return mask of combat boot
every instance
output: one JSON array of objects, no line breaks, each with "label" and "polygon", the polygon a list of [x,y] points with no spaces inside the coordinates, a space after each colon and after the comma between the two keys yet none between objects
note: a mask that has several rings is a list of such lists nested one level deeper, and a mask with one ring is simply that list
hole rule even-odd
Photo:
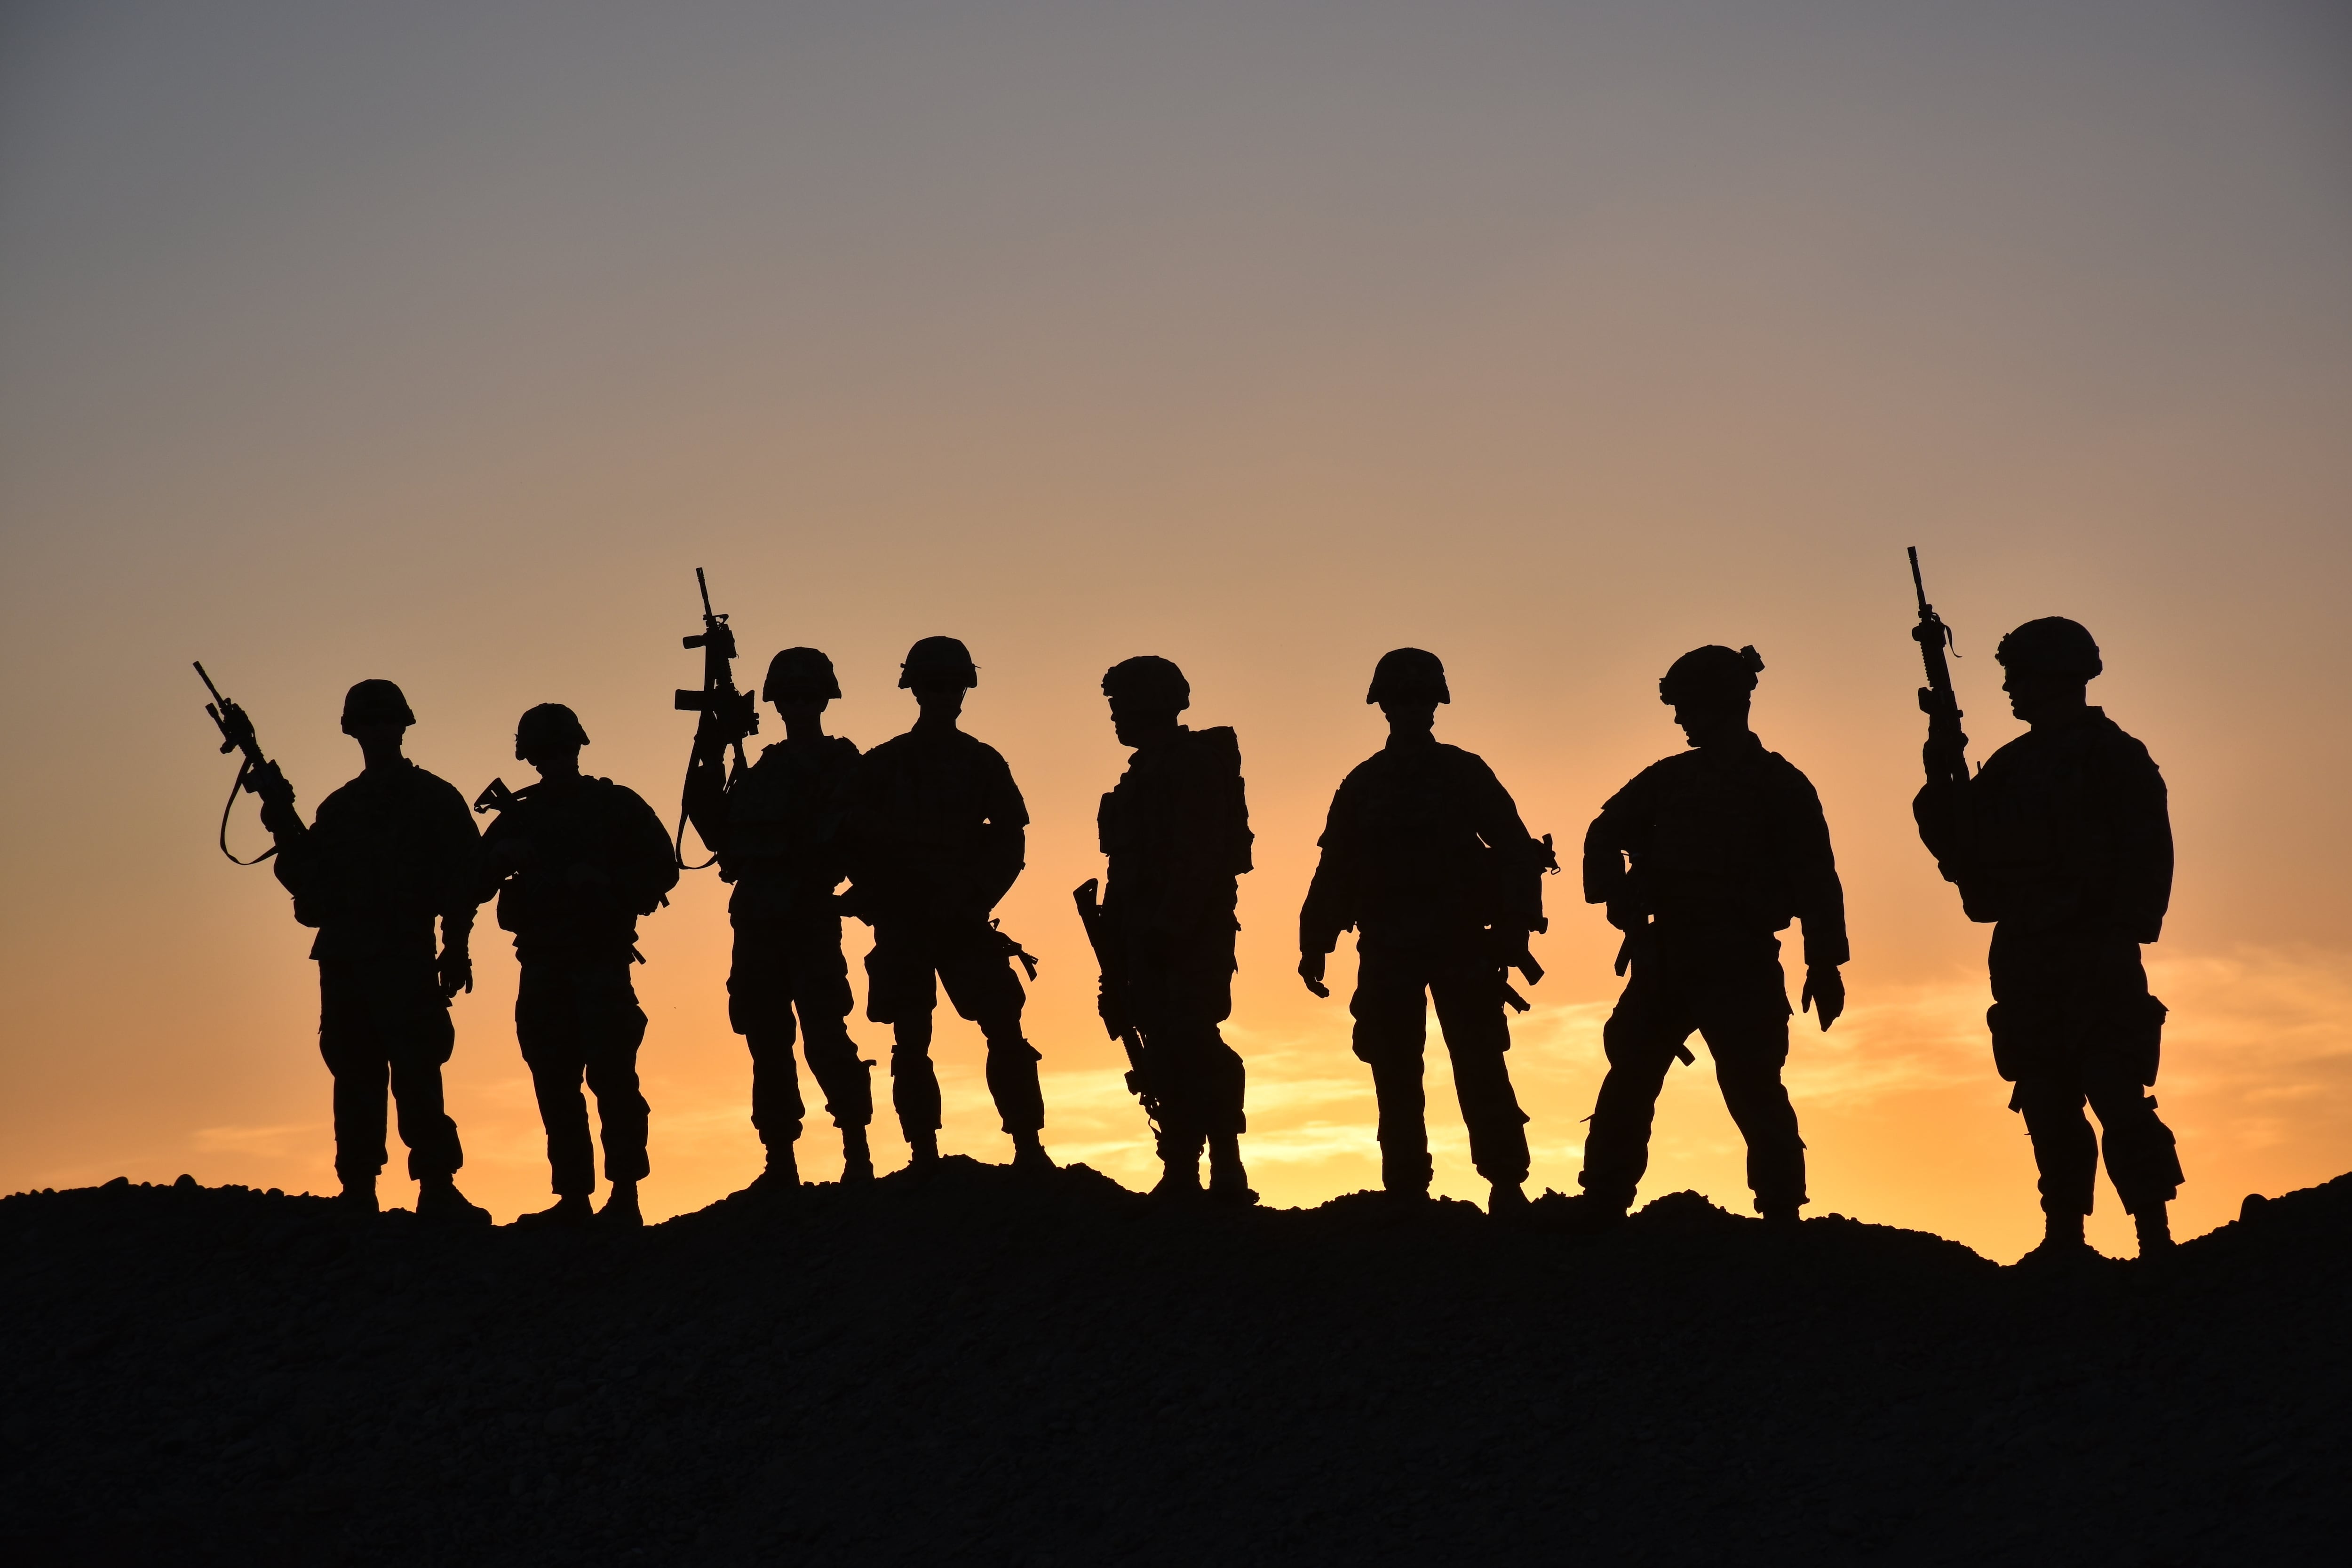
[{"label": "combat boot", "polygon": [[1033,1175],[1052,1173],[1057,1168],[1043,1147],[1040,1132],[1030,1131],[1013,1134],[1014,1152],[1012,1167],[1014,1171]]},{"label": "combat boot", "polygon": [[1758,1206],[1759,1216],[1768,1227],[1777,1232],[1793,1233],[1798,1230],[1801,1223],[1801,1205],[1790,1203],[1759,1203]]},{"label": "combat boot", "polygon": [[635,1182],[614,1183],[604,1205],[596,1215],[595,1221],[600,1229],[639,1229],[644,1225]]},{"label": "combat boot", "polygon": [[2097,1256],[2089,1246],[2084,1235],[2084,1216],[2079,1214],[2065,1214],[2045,1211],[2045,1234],[2042,1241],[2021,1258],[2017,1267],[2041,1268],[2078,1267],[2096,1259]]},{"label": "combat boot", "polygon": [[527,1230],[574,1228],[587,1226],[593,1216],[589,1197],[585,1194],[561,1194],[556,1204],[548,1209],[518,1215],[509,1227]]},{"label": "combat boot", "polygon": [[1248,1206],[1257,1203],[1259,1194],[1249,1186],[1238,1147],[1238,1135],[1232,1133],[1212,1135],[1208,1143],[1211,1169],[1208,1195],[1215,1202],[1234,1206]]},{"label": "combat boot", "polygon": [[876,1178],[866,1130],[864,1126],[845,1126],[841,1129],[845,1160],[840,1181],[845,1185],[869,1184]]},{"label": "combat boot", "polygon": [[488,1227],[493,1222],[488,1210],[468,1201],[456,1186],[453,1176],[444,1175],[421,1178],[416,1212],[420,1222],[461,1228]]},{"label": "combat boot", "polygon": [[2149,1258],[2171,1252],[2177,1245],[2170,1233],[2167,1205],[2158,1205],[2133,1215],[2141,1258]]},{"label": "combat boot", "polygon": [[1488,1211],[1490,1218],[1507,1225],[1522,1225],[1529,1218],[1530,1205],[1521,1182],[1496,1180],[1491,1184]]},{"label": "combat boot", "polygon": [[940,1161],[936,1130],[921,1130],[907,1129],[906,1136],[909,1150],[909,1161],[907,1171],[918,1180],[927,1180],[937,1173]]},{"label": "combat boot", "polygon": [[353,1218],[362,1218],[377,1215],[381,1211],[374,1176],[362,1178],[348,1178],[343,1181],[341,1190],[333,1201],[339,1211]]},{"label": "combat boot", "polygon": [[786,1142],[767,1145],[765,1169],[744,1190],[747,1194],[759,1199],[772,1201],[790,1196],[797,1192],[801,1184],[793,1142]]},{"label": "combat boot", "polygon": [[1199,1197],[1202,1192],[1199,1168],[1202,1146],[1201,1138],[1163,1133],[1160,1143],[1164,1173],[1150,1194],[1156,1200],[1179,1202]]}]

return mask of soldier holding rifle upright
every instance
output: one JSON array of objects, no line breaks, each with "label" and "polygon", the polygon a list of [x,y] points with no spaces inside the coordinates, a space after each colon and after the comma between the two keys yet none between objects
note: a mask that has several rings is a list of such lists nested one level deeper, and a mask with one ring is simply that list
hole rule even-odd
[{"label": "soldier holding rifle upright", "polygon": [[[1176,664],[1145,655],[1112,666],[1101,680],[1118,739],[1135,752],[1116,787],[1102,797],[1098,816],[1100,847],[1108,862],[1108,889],[1101,909],[1089,921],[1104,967],[1100,1007],[1107,1026],[1140,1042],[1138,1084],[1158,1118],[1158,1149],[1164,1173],[1154,1194],[1175,1198],[1202,1192],[1199,1164],[1204,1142],[1211,1159],[1210,1196],[1244,1205],[1255,1201],[1238,1148],[1244,1123],[1244,1067],[1219,1030],[1232,1010],[1238,877],[1251,868],[1251,838],[1235,731],[1224,726],[1192,731],[1179,717],[1190,705],[1190,685]],[[1092,900],[1092,882],[1079,891],[1082,912]]]},{"label": "soldier holding rifle upright", "polygon": [[[1996,650],[2013,714],[2031,727],[1970,774],[1942,650],[1945,632],[1920,588],[1918,633],[1931,681],[1920,697],[1932,720],[1923,759],[1927,779],[1913,803],[1919,833],[1972,921],[1994,924],[1989,960],[1994,1004],[1988,1016],[1997,1070],[2015,1086],[2009,1108],[2022,1114],[2036,1158],[2046,1234],[2032,1257],[2056,1264],[2089,1256],[2084,1232],[2101,1155],[2146,1256],[2171,1247],[2168,1206],[2184,1178],[2173,1138],[2147,1091],[2158,1076],[2165,1006],[2149,993],[2140,947],[2158,940],[2168,904],[2174,858],[2165,784],[2146,747],[2086,700],[2086,684],[2104,670],[2100,649],[2084,626],[2061,616],[2029,621],[2002,638]],[[2087,1101],[2105,1134],[2095,1137],[2084,1112]]]},{"label": "soldier holding rifle upright", "polygon": [[461,794],[403,756],[403,737],[415,720],[400,689],[390,680],[370,679],[352,686],[344,702],[341,727],[362,747],[363,773],[323,800],[308,832],[281,836],[276,874],[293,896],[297,921],[319,931],[310,954],[319,963],[321,996],[320,1048],[334,1079],[333,1109],[341,1202],[356,1212],[375,1212],[377,1178],[386,1159],[386,1079],[419,1192],[417,1216],[435,1223],[488,1224],[488,1214],[463,1197],[453,1179],[464,1161],[456,1126],[444,1107],[442,1068],[455,1048],[450,1000],[472,983],[469,943],[480,879],[479,839]]},{"label": "soldier holding rifle upright", "polygon": [[920,713],[911,731],[877,746],[861,760],[853,787],[850,910],[874,926],[875,942],[868,958],[868,1017],[893,1026],[893,1100],[918,1174],[936,1168],[942,1100],[930,1053],[938,986],[943,984],[959,1015],[980,1025],[986,1043],[986,1079],[1004,1131],[1014,1141],[1014,1168],[1040,1173],[1053,1168],[1040,1138],[1045,1115],[1035,1051],[1023,1034],[1024,989],[1011,968],[1016,956],[1034,965],[990,916],[1024,868],[1026,807],[1002,754],[957,727],[966,695],[977,683],[977,669],[962,642],[936,636],[916,642],[903,663],[899,686],[913,694]]},{"label": "soldier holding rifle upright", "polygon": [[518,1226],[575,1226],[589,1222],[596,1173],[582,1081],[596,1097],[609,1194],[597,1220],[614,1227],[642,1225],[636,1185],[647,1173],[648,1110],[635,1065],[647,1024],[631,980],[637,919],[656,909],[678,878],[668,831],[642,796],[613,781],[583,774],[578,763],[588,738],[572,709],[549,702],[527,710],[516,725],[515,756],[537,768],[540,782],[512,793],[495,780],[476,805],[501,812],[484,837],[482,898],[498,897],[499,925],[514,933],[520,973],[515,1014],[518,1042],[530,1074],[546,1135],[555,1206],[520,1217]]},{"label": "soldier holding rifle upright", "polygon": [[812,647],[779,651],[768,668],[761,696],[774,704],[786,734],[748,768],[727,775],[723,731],[698,734],[686,800],[698,835],[719,858],[721,878],[735,885],[729,907],[735,935],[728,993],[730,1023],[745,1039],[752,1060],[751,1120],[766,1152],[766,1168],[751,1190],[768,1195],[788,1193],[800,1184],[795,1149],[805,1114],[793,1053],[797,1035],[844,1145],[844,1182],[869,1182],[874,1174],[867,1133],[873,1112],[869,1062],[861,1059],[845,1025],[852,1005],[836,890],[846,872],[843,825],[860,754],[853,742],[824,732],[823,711],[841,693],[829,658]]}]

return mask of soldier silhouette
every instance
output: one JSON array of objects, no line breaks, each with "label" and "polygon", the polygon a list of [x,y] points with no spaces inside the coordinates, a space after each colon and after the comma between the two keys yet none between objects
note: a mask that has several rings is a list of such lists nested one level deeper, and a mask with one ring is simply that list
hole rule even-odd
[{"label": "soldier silhouette", "polygon": [[729,907],[735,942],[729,982],[730,1022],[745,1039],[753,1063],[751,1119],[766,1150],[767,1164],[753,1191],[787,1193],[800,1184],[794,1149],[806,1114],[794,1060],[795,1009],[809,1066],[844,1142],[844,1182],[871,1181],[874,1173],[866,1131],[873,1115],[870,1064],[859,1058],[845,1024],[853,1004],[835,890],[846,875],[844,826],[860,753],[852,741],[824,733],[822,715],[840,692],[831,660],[818,649],[794,647],[779,652],[771,662],[761,694],[776,707],[786,734],[731,782],[724,776],[724,740],[698,744],[689,775],[688,804],[698,834],[719,858],[721,878],[735,885]]},{"label": "soldier silhouette", "polygon": [[1927,745],[1924,756],[1927,780],[1913,803],[1919,833],[1972,921],[1994,923],[1989,966],[1994,1004],[1988,1016],[1998,1072],[2015,1086],[2010,1108],[2021,1113],[2035,1153],[2046,1231],[2035,1255],[2053,1261],[2087,1255],[2084,1221],[2091,1211],[2101,1146],[2084,1113],[2086,1100],[2101,1122],[2106,1169],[2147,1255],[2172,1246],[2167,1207],[2183,1180],[2174,1139],[2146,1091],[2157,1079],[2165,1008],[2149,992],[2139,948],[2158,940],[2169,899],[2174,858],[2165,784],[2145,746],[2086,700],[2086,684],[2104,669],[2099,648],[2085,627],[2060,616],[2021,625],[1997,646],[2012,710],[2031,730],[1997,751],[1973,778],[1967,772],[1964,734]]},{"label": "soldier silhouette", "polygon": [[1044,1112],[1035,1051],[1022,1033],[1024,992],[1011,965],[1019,948],[996,930],[989,915],[1024,866],[1026,808],[1001,753],[957,728],[967,692],[977,684],[977,670],[963,643],[935,636],[915,643],[904,662],[898,685],[914,695],[920,713],[912,730],[876,747],[860,761],[854,784],[851,856],[853,885],[845,906],[874,927],[874,945],[867,957],[869,1019],[893,1026],[893,1101],[918,1174],[936,1167],[942,1101],[930,1052],[938,985],[943,984],[959,1015],[981,1026],[986,1044],[986,1079],[1004,1130],[1014,1140],[1016,1170],[1052,1170],[1041,1140]]},{"label": "soldier silhouette", "polygon": [[1532,983],[1542,973],[1527,950],[1528,935],[1544,930],[1540,877],[1552,861],[1550,847],[1529,836],[1510,796],[1480,757],[1433,739],[1434,710],[1451,698],[1440,659],[1418,648],[1399,648],[1380,658],[1366,700],[1381,707],[1391,729],[1386,747],[1349,773],[1335,795],[1320,843],[1321,858],[1300,916],[1300,974],[1310,991],[1324,997],[1326,963],[1342,931],[1358,931],[1359,971],[1353,998],[1354,1051],[1374,1073],[1384,1188],[1400,1199],[1425,1198],[1433,1173],[1427,1140],[1423,1076],[1426,1005],[1433,1003],[1451,1060],[1475,1168],[1491,1184],[1490,1213],[1506,1218],[1524,1214],[1529,1158],[1524,1123],[1506,1064],[1507,968],[1518,967]]},{"label": "soldier silhouette", "polygon": [[1118,997],[1110,973],[1104,977],[1103,1012],[1114,1027],[1124,1018],[1148,1041],[1148,1078],[1160,1110],[1160,1196],[1200,1193],[1199,1163],[1205,1141],[1211,1158],[1210,1194],[1239,1204],[1255,1203],[1237,1143],[1244,1129],[1244,1066],[1219,1032],[1232,1010],[1238,877],[1251,869],[1251,841],[1237,740],[1232,728],[1189,729],[1178,718],[1190,705],[1190,685],[1177,665],[1146,655],[1113,666],[1101,680],[1118,739],[1135,752],[1115,788],[1101,798],[1098,841],[1109,865],[1103,919],[1107,939],[1117,947]]},{"label": "soldier silhouette", "polygon": [[1803,1144],[1780,1075],[1789,1051],[1790,1009],[1777,933],[1801,920],[1807,973],[1801,998],[1826,1031],[1845,1007],[1841,966],[1848,958],[1842,889],[1819,797],[1803,773],[1749,731],[1749,701],[1763,663],[1753,649],[1708,645],[1675,659],[1658,687],[1692,748],[1648,767],[1606,803],[1585,837],[1584,892],[1625,935],[1616,970],[1632,973],[1602,1035],[1608,1067],[1589,1128],[1580,1195],[1569,1209],[1570,1228],[1599,1229],[1622,1221],[1645,1171],[1654,1105],[1669,1069],[1695,1031],[1707,1043],[1727,1109],[1748,1143],[1748,1180],[1766,1220],[1794,1226],[1807,1199]]},{"label": "soldier silhouette", "polygon": [[678,876],[668,833],[649,805],[625,786],[580,773],[580,752],[590,741],[572,709],[550,702],[527,710],[517,724],[514,755],[536,767],[541,781],[509,795],[483,839],[481,898],[498,897],[499,926],[514,934],[520,972],[515,1014],[518,1042],[530,1074],[544,1128],[556,1205],[515,1221],[520,1227],[587,1224],[596,1175],[582,1082],[595,1095],[610,1193],[597,1220],[613,1226],[642,1226],[636,1184],[647,1174],[648,1113],[636,1072],[636,1056],[647,1025],[631,980],[637,919],[659,907]]},{"label": "soldier silhouette", "polygon": [[310,952],[320,972],[320,1050],[333,1079],[333,1114],[341,1203],[356,1213],[377,1212],[376,1181],[386,1160],[387,1079],[418,1191],[417,1216],[429,1223],[488,1225],[488,1214],[462,1196],[453,1178],[464,1162],[457,1127],[445,1110],[441,1068],[455,1048],[450,999],[472,984],[469,942],[480,864],[478,834],[459,792],[403,756],[404,736],[415,719],[400,689],[389,680],[369,679],[350,688],[341,726],[362,747],[363,772],[323,800],[309,832],[281,837],[275,874],[293,896],[297,920],[319,931]]}]

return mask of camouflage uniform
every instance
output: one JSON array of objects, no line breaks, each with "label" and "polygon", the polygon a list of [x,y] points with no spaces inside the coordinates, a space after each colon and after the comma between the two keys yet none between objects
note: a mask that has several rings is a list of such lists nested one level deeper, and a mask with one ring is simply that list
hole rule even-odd
[{"label": "camouflage uniform", "polygon": [[1202,1137],[1244,1132],[1244,1065],[1223,1039],[1219,1026],[1231,1014],[1235,956],[1237,878],[1251,869],[1251,845],[1237,739],[1230,727],[1193,730],[1179,726],[1170,739],[1138,750],[1114,789],[1101,797],[1098,839],[1110,870],[1104,905],[1106,924],[1123,952],[1127,1009],[1150,1047],[1153,1090],[1160,1101],[1164,1139],[1196,1151]]},{"label": "camouflage uniform", "polygon": [[554,1194],[586,1196],[595,1190],[595,1171],[582,1080],[596,1097],[606,1178],[615,1184],[635,1183],[647,1175],[648,1107],[639,1086],[635,1059],[647,1025],[631,982],[637,918],[656,909],[678,878],[668,831],[650,806],[633,791],[603,778],[570,775],[523,789],[484,836],[484,860],[496,869],[485,879],[483,894],[498,894],[499,926],[514,934],[520,971],[515,1016],[518,1042],[531,1076],[545,1131]]},{"label": "camouflage uniform", "polygon": [[1024,994],[1005,940],[992,926],[989,914],[1024,868],[1027,812],[1008,767],[996,750],[959,730],[918,728],[877,746],[861,760],[854,783],[853,908],[874,926],[874,946],[867,957],[869,1019],[895,1027],[891,1064],[894,1107],[911,1142],[941,1126],[940,1093],[929,1050],[940,984],[962,1017],[980,1025],[986,1041],[986,1079],[1005,1132],[1034,1135],[1045,1122],[1036,1053],[1021,1033]]},{"label": "camouflage uniform", "polygon": [[337,1173],[348,1185],[373,1184],[386,1162],[387,1079],[414,1179],[448,1177],[463,1165],[457,1125],[445,1111],[441,1069],[454,1050],[454,1029],[436,972],[435,921],[452,948],[465,948],[476,913],[480,844],[472,816],[457,790],[404,758],[390,767],[369,769],[325,798],[309,832],[288,842],[275,862],[276,875],[294,896],[297,920],[319,931],[310,953],[320,970],[320,1050],[332,1077]]},{"label": "camouflage uniform", "polygon": [[1608,906],[1610,921],[1627,932],[1631,977],[1602,1034],[1609,1068],[1591,1121],[1580,1183],[1595,1200],[1621,1209],[1631,1204],[1644,1172],[1655,1101],[1677,1053],[1695,1030],[1706,1042],[1729,1112],[1748,1143],[1748,1178],[1760,1211],[1792,1211],[1806,1201],[1804,1146],[1780,1076],[1789,1050],[1790,1007],[1776,933],[1801,919],[1808,969],[1834,969],[1849,959],[1842,889],[1819,797],[1802,773],[1748,733],[1742,743],[1688,750],[1648,767],[1609,800],[1587,834],[1582,856],[1585,898]]},{"label": "camouflage uniform", "polygon": [[2157,1079],[2165,1006],[2149,994],[2139,947],[2158,939],[2168,903],[2174,858],[2165,784],[2146,748],[2093,706],[2066,724],[2037,728],[1998,750],[1975,776],[1923,787],[1913,805],[1921,836],[1948,879],[1958,885],[1969,919],[1995,924],[1989,958],[1994,1005],[1988,1015],[1998,1072],[2015,1086],[2010,1108],[2022,1114],[2035,1151],[2043,1210],[2053,1215],[2089,1215],[2101,1148],[2084,1114],[2085,1100],[2100,1119],[2107,1172],[2128,1213],[2161,1212],[2183,1180],[2173,1137],[2146,1090]]},{"label": "camouflage uniform", "polygon": [[1427,737],[1391,744],[1351,771],[1335,795],[1320,845],[1321,858],[1299,919],[1302,953],[1328,954],[1343,930],[1358,930],[1359,974],[1352,1002],[1355,1054],[1371,1068],[1377,1094],[1384,1184],[1391,1192],[1426,1191],[1432,1178],[1423,1079],[1427,1005],[1433,1003],[1452,1063],[1474,1165],[1488,1181],[1512,1187],[1525,1180],[1530,1164],[1523,1114],[1509,1081],[1505,965],[1532,931],[1542,931],[1540,870],[1550,856],[1527,831],[1507,790],[1476,755]]}]

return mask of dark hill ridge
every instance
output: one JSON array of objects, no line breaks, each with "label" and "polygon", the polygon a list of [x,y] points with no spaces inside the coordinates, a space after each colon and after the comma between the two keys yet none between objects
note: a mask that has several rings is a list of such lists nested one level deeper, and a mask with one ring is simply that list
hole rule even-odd
[{"label": "dark hill ridge", "polygon": [[1365,1194],[1305,1211],[1166,1212],[1079,1167],[1044,1185],[960,1160],[929,1187],[813,1188],[783,1213],[731,1201],[631,1237],[423,1231],[404,1214],[352,1225],[317,1198],[130,1184],[0,1200],[8,1373],[0,1545],[14,1563],[1043,1563],[1880,1561],[2156,1563],[2342,1561],[2352,1512],[2351,1347],[2352,1176],[2266,1204],[2155,1268],[2113,1264],[2065,1279],[1998,1268],[1954,1242],[1829,1217],[1781,1237],[1684,1193],[1652,1203],[1622,1232],[1587,1243],[1500,1229],[1457,1203],[1403,1217]]}]

